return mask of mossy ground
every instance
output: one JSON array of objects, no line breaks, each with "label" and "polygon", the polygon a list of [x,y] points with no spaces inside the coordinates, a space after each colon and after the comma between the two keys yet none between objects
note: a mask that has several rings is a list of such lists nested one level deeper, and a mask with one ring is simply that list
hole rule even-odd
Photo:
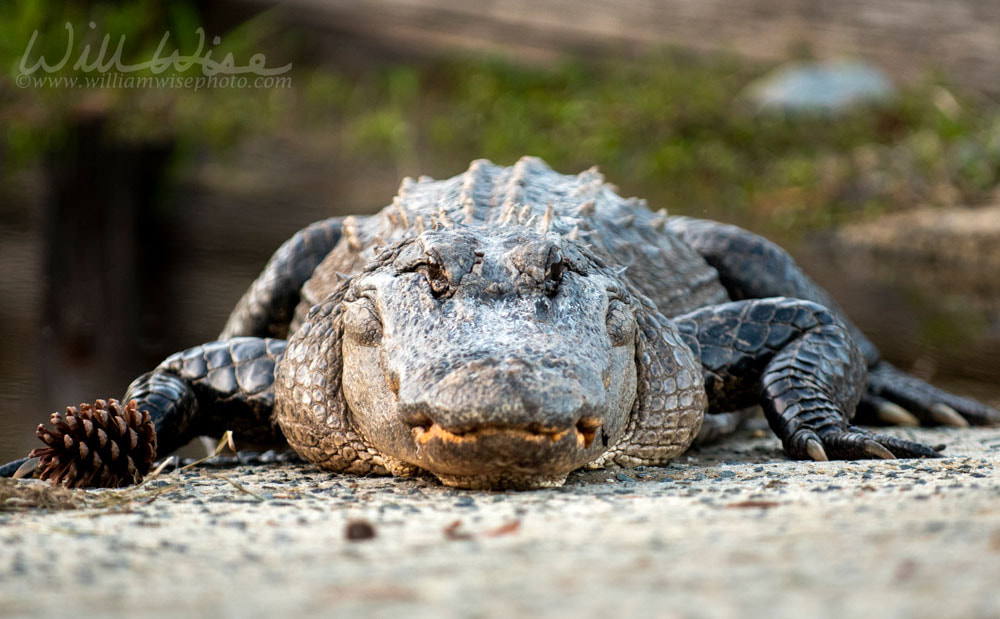
[{"label": "mossy ground", "polygon": [[645,196],[654,205],[683,213],[727,213],[729,219],[766,220],[765,226],[781,230],[822,227],[919,204],[975,203],[990,199],[1000,173],[1000,116],[990,105],[957,95],[936,79],[906,86],[893,103],[857,108],[835,117],[824,114],[787,115],[756,112],[743,95],[747,85],[771,67],[723,57],[695,60],[667,51],[636,61],[571,62],[546,69],[480,59],[452,60],[385,67],[356,77],[317,73],[308,85],[304,102],[317,118],[333,119],[343,135],[344,151],[353,157],[392,164],[408,173],[456,169],[461,163],[480,156],[507,163],[528,152],[542,157],[559,170],[576,170],[597,163],[628,194]]},{"label": "mossy ground", "polygon": [[[541,66],[488,57],[450,54],[440,59],[371,59],[359,65],[322,57],[314,34],[291,31],[267,12],[227,33],[215,54],[232,53],[240,60],[266,50],[269,67],[292,61],[292,87],[279,89],[154,90],[59,90],[0,88],[0,115],[5,128],[0,158],[9,162],[28,162],[59,146],[65,127],[85,114],[106,113],[109,137],[121,140],[176,140],[178,161],[222,149],[247,136],[279,133],[290,128],[333,135],[336,159],[406,174],[452,175],[471,159],[486,157],[506,164],[525,154],[541,156],[557,169],[571,171],[599,164],[626,194],[646,196],[652,204],[677,212],[715,215],[780,231],[822,228],[920,204],[974,204],[990,200],[1000,178],[1000,110],[993,100],[949,88],[946,74],[903,86],[894,101],[833,116],[758,114],[742,96],[748,84],[774,67],[729,56],[692,57],[669,49],[639,57],[594,57]],[[194,3],[99,5],[86,13],[71,2],[59,9],[30,2],[7,9],[0,32],[0,59],[11,72],[0,83],[11,87],[29,37],[36,29],[41,33],[33,52],[58,59],[66,45],[65,22],[75,23],[78,36],[96,46],[102,33],[127,35],[126,62],[148,59],[166,27],[172,35],[167,50],[194,53],[199,16]],[[100,28],[87,28],[87,20],[100,21]]]}]

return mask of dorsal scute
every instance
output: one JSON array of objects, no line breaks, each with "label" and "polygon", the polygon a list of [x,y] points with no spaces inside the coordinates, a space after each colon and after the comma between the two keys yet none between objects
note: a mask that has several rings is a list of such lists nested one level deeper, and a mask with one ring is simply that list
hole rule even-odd
[{"label": "dorsal scute", "polygon": [[540,231],[568,235],[574,229],[600,229],[630,221],[632,226],[648,224],[653,217],[642,200],[621,198],[595,167],[574,175],[561,174],[553,170],[542,160],[536,157],[523,157],[510,167],[501,166],[484,159],[473,161],[466,172],[450,179],[434,180],[424,177],[414,181],[409,179],[401,185],[399,194],[386,212],[398,234],[404,231],[398,228],[412,228],[420,215],[425,221],[445,221],[472,226],[503,226],[518,225],[536,228]]},{"label": "dorsal scute", "polygon": [[[582,245],[606,263],[619,269],[623,277],[654,302],[667,317],[727,299],[716,272],[682,239],[669,229],[665,212],[652,213],[641,199],[623,199],[595,167],[574,175],[559,174],[538,158],[524,157],[508,168],[483,160],[474,161],[465,173],[442,181],[425,177],[404,180],[392,203],[377,215],[347,222],[341,250],[330,253],[318,273],[356,272],[374,259],[376,245],[385,246],[422,233],[451,229],[480,229],[484,238],[508,233],[507,227],[519,228]],[[337,284],[329,277],[315,277],[303,298],[317,303]]]}]

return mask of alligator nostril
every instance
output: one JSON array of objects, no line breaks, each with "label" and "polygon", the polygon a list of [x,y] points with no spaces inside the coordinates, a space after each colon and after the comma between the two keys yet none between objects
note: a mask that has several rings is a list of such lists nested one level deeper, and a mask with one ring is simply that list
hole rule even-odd
[{"label": "alligator nostril", "polygon": [[404,421],[413,429],[419,428],[427,432],[432,426],[433,422],[426,414],[420,413],[416,413],[410,416]]},{"label": "alligator nostril", "polygon": [[399,378],[397,374],[393,372],[387,372],[384,374],[385,378],[386,384],[390,391],[398,398],[399,392]]},{"label": "alligator nostril", "polygon": [[583,417],[576,423],[576,430],[578,434],[578,438],[582,440],[584,448],[589,448],[595,439],[597,431],[601,428],[602,423],[599,419],[592,417]]}]

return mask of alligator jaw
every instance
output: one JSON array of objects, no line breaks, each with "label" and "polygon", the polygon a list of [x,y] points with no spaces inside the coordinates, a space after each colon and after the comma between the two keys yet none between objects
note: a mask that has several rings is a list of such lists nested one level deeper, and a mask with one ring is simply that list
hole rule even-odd
[{"label": "alligator jaw", "polygon": [[540,427],[517,427],[494,425],[485,426],[463,431],[451,431],[434,422],[414,426],[412,432],[418,445],[423,445],[435,440],[459,444],[477,441],[484,437],[504,437],[515,440],[543,443],[558,443],[571,432],[579,448],[588,449],[601,426],[601,422],[595,418],[587,417],[582,419],[572,428],[557,429]]},{"label": "alligator jaw", "polygon": [[434,422],[414,425],[411,430],[416,450],[416,465],[434,474],[444,485],[474,489],[524,489],[560,486],[569,472],[599,457],[602,446],[592,444],[602,424],[598,419],[586,417],[574,425],[560,428],[546,427],[534,424],[527,426],[486,425],[464,429],[448,429]]}]

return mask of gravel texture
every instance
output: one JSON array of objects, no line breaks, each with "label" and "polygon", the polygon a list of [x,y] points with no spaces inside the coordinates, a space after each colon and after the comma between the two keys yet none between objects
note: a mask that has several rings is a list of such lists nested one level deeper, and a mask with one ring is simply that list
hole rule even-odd
[{"label": "gravel texture", "polygon": [[[1000,485],[995,467],[1000,458],[1000,429],[892,430],[928,443],[948,443],[946,459],[804,463],[785,460],[776,440],[757,430],[687,454],[669,467],[575,473],[561,489],[520,492],[484,492],[447,489],[431,479],[355,478],[324,473],[307,465],[287,464],[191,469],[162,475],[127,491],[67,491],[53,496],[52,503],[76,502],[79,509],[0,511],[0,617],[57,617],[176,616],[253,617],[316,616],[503,617],[517,615],[667,617],[793,616],[800,617],[1000,617]],[[2,497],[47,488],[41,481],[19,481],[0,486],[0,509],[23,507],[25,499]]]}]

